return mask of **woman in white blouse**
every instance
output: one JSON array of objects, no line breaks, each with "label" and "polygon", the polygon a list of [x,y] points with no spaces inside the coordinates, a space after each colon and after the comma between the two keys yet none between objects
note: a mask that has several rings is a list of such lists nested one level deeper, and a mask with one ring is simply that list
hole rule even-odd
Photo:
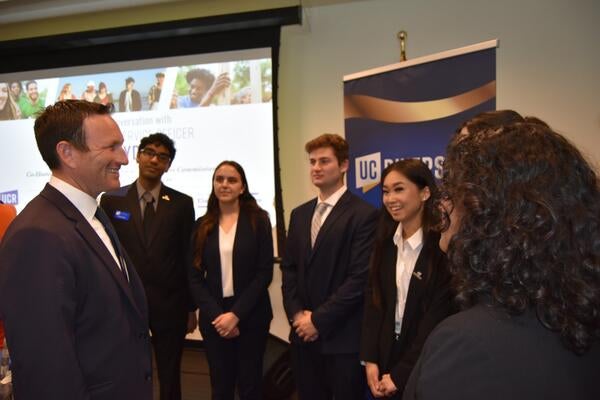
[{"label": "woman in white blouse", "polygon": [[250,192],[243,168],[235,161],[223,161],[217,167],[213,175],[213,187],[208,201],[206,213],[196,223],[193,233],[190,275],[191,292],[200,314],[200,328],[203,338],[210,370],[212,393],[212,399],[234,399],[234,392],[237,387],[239,399],[262,399],[262,364],[272,313],[271,306],[267,290],[272,278],[273,268],[273,246],[270,221],[266,212],[260,208]]},{"label": "woman in white blouse", "polygon": [[403,389],[428,335],[438,322],[450,314],[452,308],[449,290],[449,273],[446,267],[446,258],[438,247],[439,235],[432,229],[439,223],[439,212],[434,204],[437,194],[435,181],[429,168],[420,160],[406,159],[391,164],[384,170],[382,180],[383,203],[384,207],[378,229],[371,261],[369,283],[366,296],[361,342],[361,359],[364,363],[368,386],[373,397],[401,398]]}]

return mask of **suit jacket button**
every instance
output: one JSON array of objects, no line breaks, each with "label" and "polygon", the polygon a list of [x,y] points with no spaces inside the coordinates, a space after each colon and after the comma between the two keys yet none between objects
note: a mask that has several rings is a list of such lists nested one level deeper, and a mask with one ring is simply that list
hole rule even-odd
[{"label": "suit jacket button", "polygon": [[152,379],[152,375],[148,373],[148,374],[145,375],[145,380],[147,381],[151,381]]}]

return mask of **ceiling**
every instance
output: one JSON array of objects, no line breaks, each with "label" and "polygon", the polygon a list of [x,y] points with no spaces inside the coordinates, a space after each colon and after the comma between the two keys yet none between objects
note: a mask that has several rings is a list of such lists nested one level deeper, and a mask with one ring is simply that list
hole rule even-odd
[{"label": "ceiling", "polygon": [[[37,20],[47,18],[96,12],[114,9],[126,8],[163,3],[173,3],[182,0],[0,0],[0,24],[5,24]],[[365,0],[297,0],[298,4],[309,7]],[[233,1],[231,0],[218,0],[221,1]]]}]

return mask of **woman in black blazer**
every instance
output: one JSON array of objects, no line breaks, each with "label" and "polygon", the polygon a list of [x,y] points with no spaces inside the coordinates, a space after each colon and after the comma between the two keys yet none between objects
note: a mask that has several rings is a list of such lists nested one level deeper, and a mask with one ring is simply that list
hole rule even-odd
[{"label": "woman in black blazer", "polygon": [[244,171],[240,165],[233,161],[223,161],[217,167],[213,175],[213,189],[209,198],[206,213],[196,223],[192,239],[192,255],[190,278],[191,292],[199,311],[200,330],[204,341],[211,377],[212,399],[233,399],[236,385],[240,399],[261,399],[262,364],[272,313],[271,305],[267,289],[272,279],[273,267],[273,246],[270,221],[266,212],[260,208],[250,192]]},{"label": "woman in black blazer", "polygon": [[382,187],[384,208],[379,225],[371,262],[369,283],[366,295],[361,341],[361,359],[365,364],[367,382],[374,397],[400,398],[407,380],[429,333],[439,322],[451,313],[451,298],[449,290],[449,274],[446,267],[446,258],[438,247],[439,235],[432,230],[439,220],[437,209],[433,204],[437,194],[435,181],[428,167],[419,160],[407,159],[389,165],[383,172]]}]

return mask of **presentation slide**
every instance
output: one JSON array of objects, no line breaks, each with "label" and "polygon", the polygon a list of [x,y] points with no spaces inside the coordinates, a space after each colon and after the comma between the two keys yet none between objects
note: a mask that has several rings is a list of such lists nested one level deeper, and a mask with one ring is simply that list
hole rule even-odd
[{"label": "presentation slide", "polygon": [[19,212],[40,191],[49,179],[50,172],[38,152],[33,129],[36,113],[60,99],[77,99],[114,104],[115,110],[113,117],[119,125],[125,139],[124,148],[129,158],[129,164],[121,169],[121,185],[131,184],[137,177],[138,167],[135,159],[140,138],[156,132],[165,133],[175,141],[177,153],[169,171],[163,176],[164,184],[194,197],[196,216],[204,214],[212,183],[211,178],[215,165],[224,160],[235,160],[245,168],[251,191],[262,207],[268,212],[275,227],[275,182],[273,136],[272,72],[271,49],[265,48],[188,56],[5,74],[0,74],[0,142],[4,147],[0,161],[3,177],[0,183],[0,199],[5,203],[14,204]]}]

